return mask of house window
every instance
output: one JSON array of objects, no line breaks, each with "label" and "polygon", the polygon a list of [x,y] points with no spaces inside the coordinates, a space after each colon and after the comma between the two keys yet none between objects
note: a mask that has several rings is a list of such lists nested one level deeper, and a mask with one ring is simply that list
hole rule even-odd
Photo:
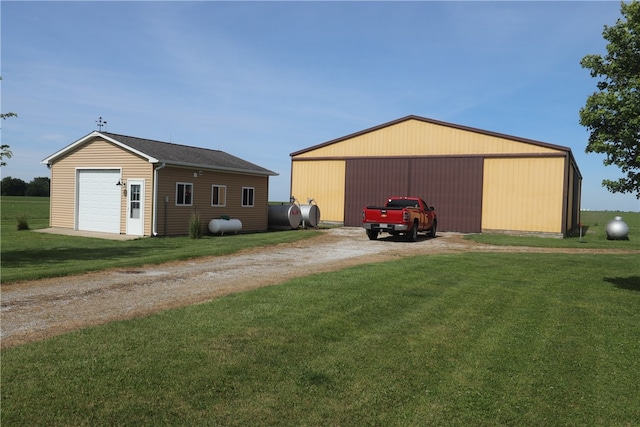
[{"label": "house window", "polygon": [[192,193],[193,185],[190,183],[182,183],[178,182],[176,185],[176,205],[181,206],[192,206]]},{"label": "house window", "polygon": [[226,185],[212,185],[212,189],[211,204],[213,206],[222,207],[226,206]]},{"label": "house window", "polygon": [[255,189],[252,187],[243,187],[242,190],[242,206],[245,207],[253,207],[254,205],[254,195]]}]

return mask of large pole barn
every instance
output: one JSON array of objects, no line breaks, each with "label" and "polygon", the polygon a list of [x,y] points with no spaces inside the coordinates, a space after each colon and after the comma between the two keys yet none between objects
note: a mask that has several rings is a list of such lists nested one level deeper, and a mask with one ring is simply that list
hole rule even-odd
[{"label": "large pole barn", "polygon": [[303,202],[313,198],[322,212],[321,222],[342,224],[346,226],[361,226],[362,207],[369,205],[382,205],[389,196],[418,196],[436,208],[439,219],[438,230],[469,233],[496,232],[565,236],[578,228],[580,219],[581,175],[570,148],[412,115],[291,153],[291,195]]}]

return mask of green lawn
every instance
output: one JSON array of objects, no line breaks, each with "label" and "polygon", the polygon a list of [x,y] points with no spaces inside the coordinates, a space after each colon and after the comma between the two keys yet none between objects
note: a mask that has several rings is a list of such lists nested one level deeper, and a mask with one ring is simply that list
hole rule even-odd
[{"label": "green lawn", "polygon": [[[467,235],[466,238],[481,243],[497,245],[568,248],[591,249],[617,249],[640,250],[640,213],[636,212],[594,211],[582,211],[581,216],[583,227],[583,235],[578,234],[564,239],[558,238],[527,236],[514,236],[499,234],[475,234]],[[605,228],[609,221],[613,220],[617,216],[621,216],[629,228],[629,240],[607,240]]]},{"label": "green lawn", "polygon": [[640,417],[640,269],[637,254],[601,255],[467,253],[419,257],[320,274],[139,319],[117,322],[2,351],[2,425],[92,426],[101,425],[146,426],[168,425],[387,426],[529,426],[552,425],[589,426],[636,426]]},{"label": "green lawn", "polygon": [[[548,239],[482,235],[470,237],[486,243],[557,247],[633,249],[633,253],[619,255],[519,254],[474,253],[418,257],[313,276],[143,318],[86,329],[43,341],[3,350],[0,425],[281,425],[480,426],[507,425],[636,425],[640,415],[640,268],[639,256],[640,213],[583,212],[583,221],[589,230],[582,238]],[[2,282],[234,252],[250,246],[277,244],[311,236],[316,232],[284,232],[220,237],[147,239],[125,242],[50,235],[16,230],[16,217],[26,216],[32,229],[48,227],[48,198],[2,198]],[[603,233],[607,222],[619,213],[631,228],[630,241],[607,241]]]},{"label": "green lawn", "polygon": [[48,226],[49,214],[49,197],[28,197],[6,196],[1,196],[0,201],[2,226],[11,226],[15,227],[17,217],[26,216],[31,224],[32,221],[36,228],[43,228]]},{"label": "green lawn", "polygon": [[[64,236],[33,232],[32,229],[48,228],[49,208],[49,199],[41,197],[10,197],[3,196],[1,200],[2,214],[1,220],[2,244],[1,250],[2,260],[2,284],[18,281],[83,273],[90,271],[119,267],[131,267],[206,256],[230,254],[251,247],[281,244],[316,236],[319,232],[312,230],[304,230],[223,236],[206,236],[201,239],[190,239],[186,237],[158,238],[147,238],[129,241],[117,241],[71,236]],[[26,215],[31,230],[17,231],[17,217]]]},{"label": "green lawn", "polygon": [[[2,283],[75,274],[115,267],[132,267],[198,257],[233,253],[249,247],[279,244],[315,236],[317,232],[312,230],[227,236],[206,236],[202,239],[190,239],[186,237],[166,238],[148,238],[125,242],[38,233],[27,230],[18,231],[16,227],[19,216],[26,218],[31,229],[47,228],[49,219],[49,197],[12,197],[2,196],[0,200],[1,205],[2,261]],[[640,250],[640,213],[600,212],[582,212],[582,220],[585,226],[585,235],[581,238],[577,237],[562,239],[481,234],[466,237],[482,243],[498,245],[515,245],[553,247],[598,248],[610,248]],[[630,230],[628,241],[607,241],[604,230],[607,222],[617,215],[622,215]]]}]

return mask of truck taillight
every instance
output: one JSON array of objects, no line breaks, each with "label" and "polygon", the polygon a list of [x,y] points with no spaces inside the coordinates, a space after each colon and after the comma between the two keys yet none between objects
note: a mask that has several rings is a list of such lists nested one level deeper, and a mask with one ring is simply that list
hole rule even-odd
[{"label": "truck taillight", "polygon": [[403,214],[403,222],[409,222],[410,220],[410,213],[408,211],[404,211]]},{"label": "truck taillight", "polygon": [[362,213],[362,219],[364,222],[365,216],[365,210],[363,210]]}]

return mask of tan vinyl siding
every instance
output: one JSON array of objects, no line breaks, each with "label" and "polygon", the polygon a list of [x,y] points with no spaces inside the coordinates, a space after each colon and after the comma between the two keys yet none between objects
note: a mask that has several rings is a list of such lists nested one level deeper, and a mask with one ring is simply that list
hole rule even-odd
[{"label": "tan vinyl siding", "polygon": [[344,222],[345,176],[345,161],[312,161],[292,162],[292,163],[292,189],[291,194],[297,198],[302,204],[306,204],[309,198],[314,199],[320,210],[321,214],[320,220],[326,222]]},{"label": "tan vinyl siding", "polygon": [[[143,179],[145,183],[145,201],[144,234],[150,236],[152,223],[152,193],[153,167],[148,161],[100,138],[84,144],[53,163],[51,175],[51,215],[50,223],[51,227],[75,228],[76,204],[76,188],[77,170],[82,169],[120,169],[124,180],[131,178]],[[123,191],[122,195],[120,233],[126,233],[126,197]]]},{"label": "tan vinyl siding", "polygon": [[522,158],[520,159],[485,159],[484,166],[483,189],[482,228],[485,231],[518,231],[562,234],[563,187],[564,177],[564,158]]},{"label": "tan vinyl siding", "polygon": [[[188,235],[190,217],[196,211],[200,218],[203,231],[207,234],[209,221],[224,216],[240,220],[242,224],[242,232],[257,231],[264,231],[268,229],[268,177],[202,170],[202,172],[190,169],[171,167],[166,167],[158,171],[158,200],[157,231],[159,235]],[[176,205],[176,182],[189,183],[193,185],[193,197],[192,206]],[[226,206],[211,206],[211,197],[212,185],[226,186]],[[254,207],[242,207],[242,187],[254,187]]]},{"label": "tan vinyl siding", "polygon": [[428,156],[451,155],[467,155],[531,153],[554,153],[558,151],[551,148],[469,131],[416,120],[408,120],[396,124],[329,145],[297,155],[293,158],[339,157],[382,156]]},{"label": "tan vinyl siding", "polygon": [[62,166],[57,163],[51,167],[50,204],[50,226],[55,227],[75,229],[75,191],[76,187],[75,182],[76,177],[75,168],[73,165]]}]

